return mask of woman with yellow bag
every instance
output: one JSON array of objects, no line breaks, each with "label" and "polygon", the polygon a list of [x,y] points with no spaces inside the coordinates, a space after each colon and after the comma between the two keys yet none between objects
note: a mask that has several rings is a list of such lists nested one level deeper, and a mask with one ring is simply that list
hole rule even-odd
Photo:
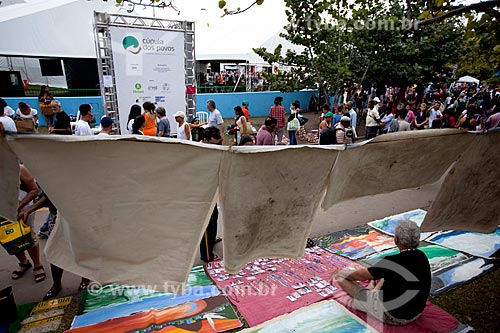
[{"label": "woman with yellow bag", "polygon": [[44,115],[48,129],[53,127],[54,119],[55,115],[51,107],[51,103],[54,98],[50,92],[49,91],[49,87],[45,85],[42,85],[41,88],[40,92],[38,96],[38,99],[40,103],[40,112]]},{"label": "woman with yellow bag", "polygon": [[[35,199],[39,192],[39,188],[35,180],[26,167],[22,164],[20,164],[20,184],[18,210],[18,216],[21,216],[26,209],[33,204],[33,199]],[[36,283],[44,281],[46,277],[45,271],[40,259],[39,249],[39,245],[36,241],[36,236],[34,232],[34,214],[32,214],[24,222],[31,227],[31,236],[35,241],[34,245],[27,250],[29,255],[33,261],[34,267],[33,269],[34,273],[34,278]],[[16,280],[22,277],[32,266],[31,262],[26,257],[25,250],[15,254],[19,262],[19,267],[12,273],[11,278]]]}]

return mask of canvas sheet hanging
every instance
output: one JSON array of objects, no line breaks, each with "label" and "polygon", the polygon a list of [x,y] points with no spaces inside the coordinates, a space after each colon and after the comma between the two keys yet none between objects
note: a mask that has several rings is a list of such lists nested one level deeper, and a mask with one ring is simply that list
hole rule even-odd
[{"label": "canvas sheet hanging", "polygon": [[13,221],[17,220],[18,195],[19,185],[19,165],[17,157],[7,143],[7,141],[4,137],[0,136],[0,193],[2,194],[2,198],[0,201],[0,215],[5,217]]},{"label": "canvas sheet hanging", "polygon": [[[303,255],[307,237],[309,236],[314,216],[325,190],[328,177],[339,152],[333,148],[329,149],[302,147],[287,149],[277,146],[270,152],[257,151],[251,147],[247,149],[235,148],[231,154],[225,154],[220,179],[220,192],[223,220],[228,222],[224,224],[224,254],[225,268],[228,272],[236,273],[248,262],[258,258],[281,256],[293,258],[299,258]],[[304,176],[298,166],[299,161],[311,161],[314,160],[315,177]]]},{"label": "canvas sheet hanging", "polygon": [[422,227],[422,231],[455,230],[466,230],[487,233],[494,232],[500,223],[500,212],[497,205],[493,204],[500,196],[500,156],[499,152],[500,144],[500,129],[497,128],[482,135],[476,135],[471,145],[464,146],[462,156],[450,171],[429,210]]},{"label": "canvas sheet hanging", "polygon": [[350,312],[337,302],[333,301],[324,301],[300,309],[288,314],[283,315],[268,322],[262,324],[253,328],[249,328],[241,331],[241,333],[279,333],[292,332],[299,333],[322,332],[344,332],[361,333],[376,332],[364,322]]},{"label": "canvas sheet hanging", "polygon": [[[394,236],[397,223],[401,220],[410,220],[416,223],[420,227],[425,218],[427,211],[420,209],[414,210],[399,214],[390,216],[376,221],[369,222],[368,225],[376,230],[389,235]],[[427,232],[429,233],[422,232],[420,238],[421,242],[427,238],[432,235],[432,232]]]},{"label": "canvas sheet hanging", "polygon": [[441,232],[431,237],[426,241],[452,249],[470,254],[479,257],[486,258],[499,257],[500,255],[499,248],[500,250],[500,226],[497,226],[496,231],[488,234],[455,230],[451,231]]},{"label": "canvas sheet hanging", "polygon": [[[181,292],[193,263],[203,233],[215,201],[220,161],[223,148],[208,148],[200,143],[182,144],[179,140],[127,137],[28,136],[24,136],[8,142],[41,185],[60,212],[55,229],[46,246],[46,254],[49,261],[76,274],[102,283],[115,282],[140,285],[148,285],[157,290]],[[204,186],[192,180],[200,179]]]},{"label": "canvas sheet hanging", "polygon": [[336,203],[350,199],[415,187],[436,182],[459,156],[467,149],[474,139],[474,135],[455,129],[441,129],[435,130],[400,132],[379,136],[366,144],[350,148],[340,153],[330,178],[327,193],[322,205],[323,209],[328,209]]},{"label": "canvas sheet hanging", "polygon": [[348,259],[330,253],[318,247],[313,247],[305,250],[304,256],[300,259],[296,260],[280,258],[274,258],[258,259],[243,267],[241,271],[234,275],[229,274],[224,270],[224,261],[215,261],[206,265],[208,274],[236,307],[251,327],[283,314],[291,312],[305,306],[331,297],[335,289],[329,284],[328,280],[332,272],[342,268],[351,267],[356,268],[361,266]]}]

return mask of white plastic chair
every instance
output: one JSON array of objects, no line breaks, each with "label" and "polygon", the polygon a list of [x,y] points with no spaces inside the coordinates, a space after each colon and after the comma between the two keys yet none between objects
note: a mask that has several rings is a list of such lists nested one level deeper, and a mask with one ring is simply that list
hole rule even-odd
[{"label": "white plastic chair", "polygon": [[80,118],[81,116],[80,111],[78,111],[76,117],[76,121],[74,122],[70,122],[70,124],[71,130],[74,135],[75,131],[76,123]]},{"label": "white plastic chair", "polygon": [[198,119],[200,124],[208,124],[208,119],[209,117],[208,112],[202,111],[198,111],[200,112],[196,112],[196,116]]}]

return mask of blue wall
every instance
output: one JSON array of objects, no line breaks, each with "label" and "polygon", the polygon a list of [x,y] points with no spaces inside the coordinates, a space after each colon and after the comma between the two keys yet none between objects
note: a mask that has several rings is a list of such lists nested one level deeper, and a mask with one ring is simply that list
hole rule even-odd
[{"label": "blue wall", "polygon": [[[301,104],[301,109],[307,109],[312,94],[317,93],[316,91],[303,91],[287,93],[283,93],[275,91],[267,92],[222,93],[214,94],[197,94],[196,99],[197,111],[206,111],[206,102],[211,99],[215,101],[218,109],[222,114],[223,118],[234,118],[234,107],[241,104],[242,100],[248,100],[250,104],[249,107],[250,115],[254,117],[262,117],[267,116],[276,96],[283,96],[283,104],[288,114],[290,105],[294,100],[299,100]],[[104,113],[101,96],[95,97],[56,97],[61,103],[64,111],[70,115],[76,115],[78,110],[79,105],[87,103],[92,105],[94,117],[98,120]],[[18,102],[23,101],[40,111],[38,99],[35,97],[22,97],[18,98],[4,98],[8,105],[16,111]],[[47,126],[43,115],[39,114],[39,122],[40,126]]]},{"label": "blue wall", "polygon": [[[104,113],[102,102],[102,98],[99,96],[95,97],[56,97],[57,100],[61,102],[62,108],[68,115],[77,115],[79,105],[84,104],[91,104],[93,109],[93,114],[98,121]],[[17,110],[19,102],[24,102],[28,104],[39,112],[39,126],[46,126],[45,117],[40,113],[40,109],[38,99],[35,97],[19,97],[17,98],[3,98],[6,102],[12,109]]]},{"label": "blue wall", "polygon": [[206,102],[211,99],[215,101],[217,108],[222,114],[223,118],[234,118],[234,107],[238,105],[241,106],[241,102],[244,100],[249,100],[249,108],[250,116],[259,117],[268,116],[270,108],[273,104],[275,96],[283,96],[283,105],[288,114],[289,112],[289,108],[292,102],[299,99],[302,109],[306,110],[308,106],[311,96],[317,91],[303,91],[288,93],[283,93],[275,91],[267,92],[234,93],[206,94],[196,94],[196,111],[207,111],[206,106]]}]

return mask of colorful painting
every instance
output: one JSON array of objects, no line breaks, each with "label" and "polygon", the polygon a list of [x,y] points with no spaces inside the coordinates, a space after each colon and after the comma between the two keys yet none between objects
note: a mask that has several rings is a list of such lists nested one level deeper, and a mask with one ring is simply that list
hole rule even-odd
[{"label": "colorful painting", "polygon": [[427,240],[428,242],[440,245],[448,248],[467,253],[479,257],[486,258],[499,257],[500,241],[500,227],[493,233],[487,234],[463,231],[452,231],[442,232],[435,235]]},{"label": "colorful painting", "polygon": [[[387,217],[383,219],[367,223],[369,226],[379,231],[389,235],[394,236],[397,223],[401,220],[410,220],[416,223],[420,227],[425,217],[427,212],[421,209],[418,209]],[[424,240],[433,234],[428,232],[426,233],[421,233],[420,240]]]},{"label": "colorful painting", "polygon": [[331,233],[327,235],[315,237],[313,240],[317,246],[324,248],[328,248],[332,244],[336,243],[351,236],[356,236],[367,235],[371,230],[366,224],[362,225],[349,229],[347,229]]},{"label": "colorful painting", "polygon": [[144,288],[116,284],[104,286],[98,290],[94,290],[85,294],[84,309],[83,313],[75,317],[72,328],[96,324],[110,319],[128,316],[134,313],[149,311],[151,309],[157,310],[172,306],[216,296],[220,294],[219,290],[205,274],[202,266],[198,266],[193,268],[188,280],[187,287],[185,291],[182,295],[159,292]]},{"label": "colorful painting", "polygon": [[434,294],[439,294],[449,290],[449,289],[457,287],[487,273],[491,270],[495,268],[495,265],[482,258],[471,258],[471,260],[442,271],[440,271],[433,275],[433,283],[432,287],[434,291]]},{"label": "colorful painting", "polygon": [[[431,269],[432,277],[431,294],[436,295],[462,284],[467,283],[473,277],[463,276],[460,279],[442,279],[438,276],[444,271],[455,269],[473,259],[470,255],[467,255],[457,251],[433,244],[423,243],[419,248],[428,258]],[[395,248],[371,255],[362,260],[368,264],[372,265],[385,256],[399,254],[399,250]]]},{"label": "colorful painting", "polygon": [[[80,314],[89,312],[124,303],[129,303],[134,302],[148,298],[164,295],[168,295],[168,293],[132,286],[120,284],[109,284],[103,286],[97,290],[93,290],[92,293],[86,292],[82,293],[82,301],[83,307]],[[203,266],[199,266],[193,267],[187,281],[185,293],[194,293],[189,289],[204,286],[209,286],[214,284],[205,273]]]},{"label": "colorful painting", "polygon": [[161,309],[153,309],[123,317],[111,319],[106,321],[87,326],[76,328],[66,331],[69,333],[90,333],[97,332],[102,333],[157,332],[222,332],[241,327],[242,324],[234,310],[225,296],[220,295],[213,297],[192,301]]},{"label": "colorful painting", "polygon": [[207,271],[209,275],[235,306],[246,320],[250,326],[255,326],[273,318],[325,299],[331,298],[337,289],[328,282],[330,276],[332,272],[342,268],[349,267],[357,268],[361,266],[348,259],[330,253],[316,246],[305,250],[304,256],[297,260],[281,258],[268,258],[258,259],[246,265],[238,274],[230,275],[224,269],[224,261],[215,261],[207,264]]},{"label": "colorful painting", "polygon": [[366,234],[355,236],[347,236],[332,244],[326,248],[329,252],[343,256],[353,260],[359,259],[371,254],[395,247],[394,238],[373,230]]},{"label": "colorful painting", "polygon": [[351,313],[341,305],[334,301],[325,301],[307,307],[286,315],[281,316],[269,322],[256,327],[243,330],[241,333],[275,333],[284,332],[307,333],[313,332],[326,333],[330,332],[349,333],[361,333],[376,332],[365,323]]}]

